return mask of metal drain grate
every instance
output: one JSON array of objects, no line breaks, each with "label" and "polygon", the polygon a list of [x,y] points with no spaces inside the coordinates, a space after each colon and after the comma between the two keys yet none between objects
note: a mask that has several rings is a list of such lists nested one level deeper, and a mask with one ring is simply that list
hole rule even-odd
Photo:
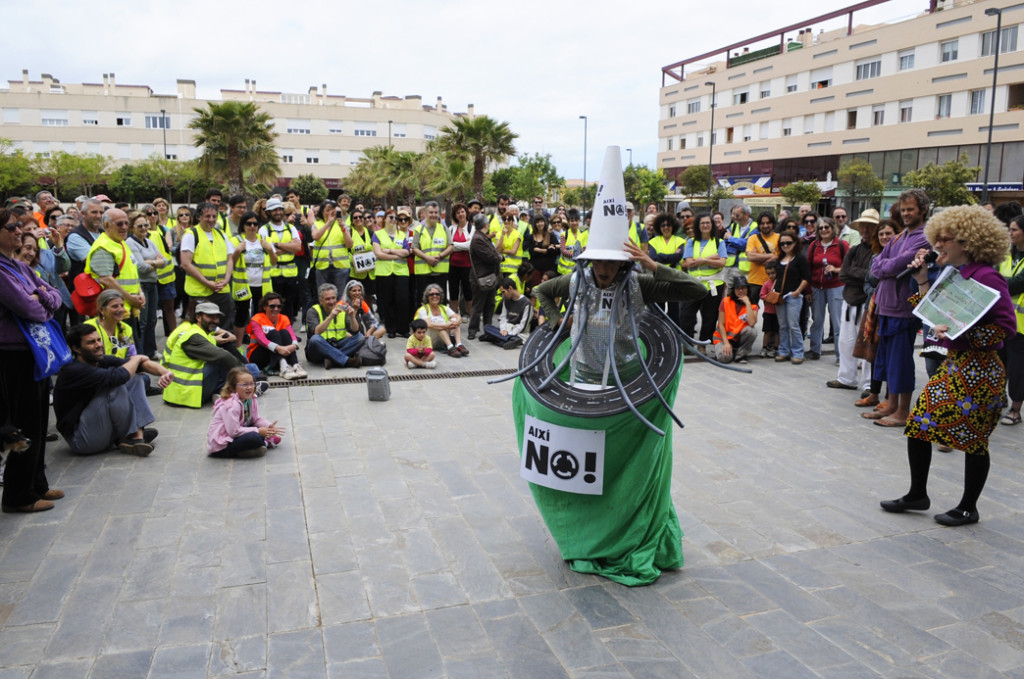
[{"label": "metal drain grate", "polygon": [[[397,374],[388,376],[389,381],[413,381],[501,376],[515,373],[517,368],[503,368],[501,369],[447,372],[421,372]],[[271,389],[288,388],[292,386],[316,386],[366,383],[366,376],[356,377],[321,378],[287,381],[275,381],[270,383]]]}]

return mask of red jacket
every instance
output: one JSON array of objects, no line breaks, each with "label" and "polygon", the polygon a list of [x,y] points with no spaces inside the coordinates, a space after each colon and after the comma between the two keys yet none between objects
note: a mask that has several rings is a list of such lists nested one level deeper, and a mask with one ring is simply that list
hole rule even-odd
[{"label": "red jacket", "polygon": [[[849,244],[836,237],[827,247],[822,244],[820,240],[816,239],[811,242],[804,253],[810,266],[811,276],[810,287],[820,289],[840,288],[843,284],[839,277],[838,270],[842,265],[844,257],[849,249]],[[830,274],[824,274],[825,263],[835,266],[837,271]]]}]

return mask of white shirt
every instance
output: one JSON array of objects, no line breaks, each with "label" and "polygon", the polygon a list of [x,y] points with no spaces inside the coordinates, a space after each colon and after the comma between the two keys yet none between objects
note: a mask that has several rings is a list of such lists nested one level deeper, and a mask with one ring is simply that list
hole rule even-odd
[{"label": "white shirt", "polygon": [[[195,252],[195,241],[191,228],[183,234],[181,241],[181,252]],[[235,250],[233,243],[225,236],[228,256],[233,254]],[[214,236],[213,232],[208,232],[201,228],[197,228],[198,232],[205,234],[208,240],[212,243]]]}]

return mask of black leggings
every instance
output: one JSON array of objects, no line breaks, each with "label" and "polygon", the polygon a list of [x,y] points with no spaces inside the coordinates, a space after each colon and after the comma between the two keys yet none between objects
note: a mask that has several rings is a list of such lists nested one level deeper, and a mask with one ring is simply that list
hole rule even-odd
[{"label": "black leggings", "polygon": [[[915,500],[927,497],[927,483],[932,455],[931,442],[908,437],[908,458],[911,475],[911,487],[904,499]],[[975,511],[978,499],[986,483],[990,465],[990,457],[986,449],[983,453],[965,454],[965,476],[963,496],[957,508],[966,511]]]},{"label": "black leggings", "polygon": [[409,302],[409,284],[408,277],[391,275],[377,278],[378,312],[383,321],[389,335],[408,332],[410,319]]},{"label": "black leggings", "polygon": [[[253,351],[248,361],[256,364],[260,369],[265,371],[269,367],[275,367],[282,357],[289,365],[298,365],[298,351],[284,357],[271,350],[262,346],[257,346]],[[292,345],[293,341],[291,334],[284,330],[272,330],[266,333],[266,336],[269,341],[282,345],[287,346]]]}]

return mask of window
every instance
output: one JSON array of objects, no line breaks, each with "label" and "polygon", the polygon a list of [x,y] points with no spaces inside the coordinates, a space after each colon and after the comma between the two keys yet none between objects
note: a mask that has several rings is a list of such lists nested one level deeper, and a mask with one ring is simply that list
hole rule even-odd
[{"label": "window", "polygon": [[673,138],[668,138],[667,141],[667,150],[670,151],[674,150],[674,142]]},{"label": "window", "polygon": [[4,124],[18,124],[20,121],[20,109],[4,108],[2,120]]},{"label": "window", "polygon": [[293,153],[289,152],[288,153],[284,153],[281,157],[283,163],[294,163],[294,158]]},{"label": "window", "polygon": [[857,125],[857,110],[847,110],[847,129],[856,129]]},{"label": "window", "polygon": [[733,143],[734,139],[734,130],[733,126],[726,129],[726,143],[729,144]]},{"label": "window", "polygon": [[423,136],[425,141],[430,141],[435,139],[437,134],[437,128],[434,126],[424,125],[423,132]]},{"label": "window", "polygon": [[[999,53],[1005,53],[1016,50],[1018,26],[1012,26],[1002,29],[999,42]],[[995,30],[982,33],[982,43],[981,56],[991,56],[994,54]]]},{"label": "window", "polygon": [[809,115],[804,117],[804,127],[803,134],[814,134],[814,116]]},{"label": "window", "polygon": [[877,59],[875,60],[859,64],[856,67],[856,80],[864,80],[879,77],[881,73],[881,61]]},{"label": "window", "polygon": [[872,109],[872,126],[880,126],[884,125],[884,105],[875,105]]},{"label": "window", "polygon": [[123,160],[131,160],[131,144],[119,143],[117,146],[118,159]]},{"label": "window", "polygon": [[34,150],[37,155],[43,158],[51,158],[50,142],[46,141],[37,141],[33,143]]},{"label": "window", "polygon": [[907,123],[912,122],[913,112],[913,102],[909,100],[899,102],[900,118],[900,123]]},{"label": "window", "polygon": [[680,137],[680,143],[679,147],[681,151],[686,149],[686,138],[684,137]]},{"label": "window", "polygon": [[82,111],[82,124],[85,126],[98,126],[98,111]]},{"label": "window", "polygon": [[831,78],[811,82],[811,89],[822,89],[831,86],[832,82]]},{"label": "window", "polygon": [[156,114],[147,114],[145,117],[145,123],[146,129],[170,129],[170,120],[169,116],[163,116]]},{"label": "window", "polygon": [[69,126],[68,112],[65,110],[41,110],[41,126],[51,126],[62,127]]},{"label": "window", "polygon": [[407,127],[406,123],[391,123],[391,133],[394,138],[407,138]]},{"label": "window", "polygon": [[166,148],[165,158],[168,160],[177,160],[178,156],[178,149],[177,145],[168,145]]},{"label": "window", "polygon": [[305,161],[306,159],[306,164],[319,164],[319,151],[307,151]]},{"label": "window", "polygon": [[289,134],[310,135],[311,133],[311,125],[309,119],[288,119],[285,133]]},{"label": "window", "polygon": [[118,113],[115,122],[116,126],[125,127],[130,127],[132,123],[131,122],[131,113]]},{"label": "window", "polygon": [[769,98],[771,94],[770,87],[768,88],[762,89],[760,92],[760,99]]},{"label": "window", "polygon": [[342,164],[342,158],[340,150],[329,150],[330,156],[329,161],[331,165],[338,165]]},{"label": "window", "polygon": [[986,89],[976,90],[970,92],[970,114],[973,115],[982,114],[986,112],[985,101],[985,97]]},{"label": "window", "polygon": [[328,121],[328,130],[329,134],[342,134],[343,130],[342,121]]},{"label": "window", "polygon": [[355,136],[376,137],[376,130],[356,129],[354,132]]},{"label": "window", "polygon": [[763,140],[768,138],[769,130],[769,125],[767,121],[759,123],[759,139]]},{"label": "window", "polygon": [[697,141],[697,147],[702,147],[704,144],[704,139],[702,135],[698,135],[696,139]]},{"label": "window", "polygon": [[790,127],[783,127],[782,132],[783,136],[787,137],[792,135],[792,128]]},{"label": "window", "polygon": [[674,105],[670,105],[669,108],[668,113],[668,117],[671,118],[676,117],[676,106]]},{"label": "window", "polygon": [[941,62],[944,63],[957,60],[958,56],[958,39],[954,39],[940,43]]},{"label": "window", "polygon": [[913,69],[915,62],[915,54],[913,49],[900,51],[898,54],[899,64],[899,70],[901,71]]},{"label": "window", "polygon": [[797,75],[788,75],[786,81],[786,92],[788,93],[797,92]]},{"label": "window", "polygon": [[739,105],[747,103],[749,93],[746,91],[734,93],[734,105]]},{"label": "window", "polygon": [[101,154],[101,144],[98,142],[87,142],[87,153],[94,154]]},{"label": "window", "polygon": [[938,95],[938,102],[936,118],[940,119],[945,118],[949,118],[951,114],[951,103],[952,95],[950,94]]},{"label": "window", "polygon": [[710,137],[710,141],[712,145],[718,143],[717,136],[717,132],[713,131],[712,130]]},{"label": "window", "polygon": [[700,112],[701,108],[701,103],[699,99],[687,101],[687,114],[695,114]]}]

